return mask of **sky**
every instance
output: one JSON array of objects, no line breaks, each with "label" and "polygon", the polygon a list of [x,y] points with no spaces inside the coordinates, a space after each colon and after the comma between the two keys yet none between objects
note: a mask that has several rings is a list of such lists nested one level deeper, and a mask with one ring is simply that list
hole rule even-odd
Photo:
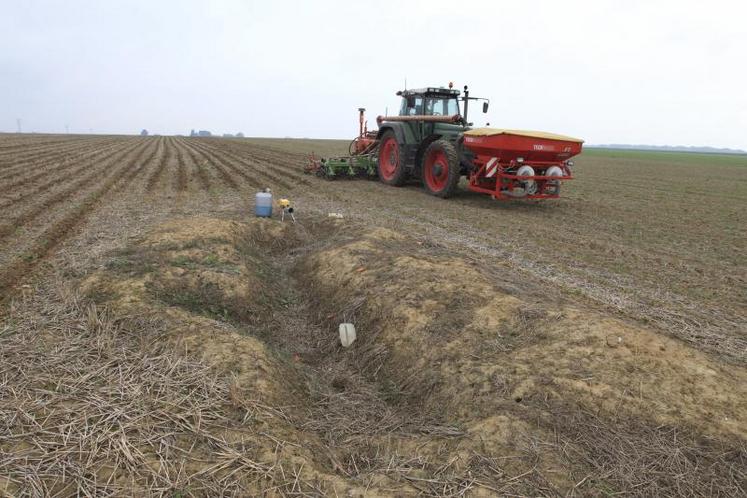
[{"label": "sky", "polygon": [[122,133],[188,134],[191,129],[269,137],[353,138],[357,133],[357,107],[367,107],[371,129],[378,114],[395,113],[399,105],[396,90],[426,86],[469,85],[471,95],[490,98],[489,112],[483,115],[478,105],[471,107],[469,118],[477,126],[543,130],[581,137],[591,144],[619,143],[747,148],[747,2],[719,0],[539,1],[286,1],[282,0],[76,1],[0,0],[0,131],[15,132],[20,118],[23,132]]}]

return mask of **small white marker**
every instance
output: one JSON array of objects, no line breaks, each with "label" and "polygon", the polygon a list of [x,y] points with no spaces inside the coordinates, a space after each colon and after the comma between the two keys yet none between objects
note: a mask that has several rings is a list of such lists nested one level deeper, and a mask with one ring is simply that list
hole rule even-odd
[{"label": "small white marker", "polygon": [[356,339],[356,333],[354,325],[350,323],[341,323],[339,329],[340,339],[342,346],[346,348],[353,344]]}]

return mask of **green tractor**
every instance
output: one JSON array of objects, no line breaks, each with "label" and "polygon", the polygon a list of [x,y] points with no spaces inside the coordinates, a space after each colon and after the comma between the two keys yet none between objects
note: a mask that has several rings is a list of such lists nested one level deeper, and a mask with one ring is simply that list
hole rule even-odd
[{"label": "green tractor", "polygon": [[[461,142],[462,134],[472,125],[467,120],[468,100],[479,100],[469,97],[469,91],[465,85],[464,96],[460,98],[460,91],[450,88],[428,88],[405,90],[396,93],[403,98],[398,116],[378,116],[377,121],[379,128],[376,138],[378,143],[377,172],[380,180],[388,185],[401,186],[409,178],[421,179],[428,192],[438,197],[448,197],[453,194],[462,175],[467,174],[471,159],[471,152],[463,148]],[[483,101],[483,113],[488,111],[488,100],[479,98]],[[460,101],[465,109],[460,113]]]}]

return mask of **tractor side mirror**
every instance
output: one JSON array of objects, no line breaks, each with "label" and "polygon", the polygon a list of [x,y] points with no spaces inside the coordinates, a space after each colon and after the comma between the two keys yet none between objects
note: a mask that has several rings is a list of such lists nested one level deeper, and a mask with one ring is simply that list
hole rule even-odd
[{"label": "tractor side mirror", "polygon": [[489,103],[486,101],[487,102],[483,102],[483,113],[487,113],[488,111]]},{"label": "tractor side mirror", "polygon": [[414,108],[416,104],[415,103],[415,97],[413,96],[408,96],[407,99],[407,107],[410,108]]}]

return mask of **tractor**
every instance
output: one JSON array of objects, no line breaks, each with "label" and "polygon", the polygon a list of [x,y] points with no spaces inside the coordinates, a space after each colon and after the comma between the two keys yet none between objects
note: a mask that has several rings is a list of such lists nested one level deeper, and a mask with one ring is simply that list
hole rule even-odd
[{"label": "tractor", "polygon": [[[464,150],[460,139],[468,128],[467,111],[470,96],[465,86],[465,96],[461,99],[464,104],[464,114],[460,114],[459,101],[460,92],[451,88],[427,88],[396,92],[402,98],[399,116],[380,116],[376,119],[379,126],[377,137],[379,143],[377,168],[380,181],[389,185],[400,186],[409,178],[420,178],[428,192],[439,197],[448,197],[453,194],[462,175],[467,173],[472,156],[468,150]],[[483,104],[484,113],[488,111],[488,101]]]},{"label": "tractor", "polygon": [[482,128],[473,129],[467,120],[469,101],[483,100],[483,112],[488,112],[488,99],[470,97],[467,85],[462,96],[450,83],[448,88],[432,87],[399,91],[401,106],[397,116],[377,116],[378,131],[368,131],[364,116],[365,109],[359,108],[359,136],[352,141],[349,148],[350,156],[325,159],[312,158],[306,170],[330,178],[341,176],[361,176],[378,177],[381,182],[394,186],[404,185],[409,179],[420,180],[428,193],[446,199],[455,193],[462,176],[468,177],[468,190],[488,194],[497,199],[522,198],[558,198],[561,181],[572,179],[570,158],[580,153],[583,140],[544,132]]}]

